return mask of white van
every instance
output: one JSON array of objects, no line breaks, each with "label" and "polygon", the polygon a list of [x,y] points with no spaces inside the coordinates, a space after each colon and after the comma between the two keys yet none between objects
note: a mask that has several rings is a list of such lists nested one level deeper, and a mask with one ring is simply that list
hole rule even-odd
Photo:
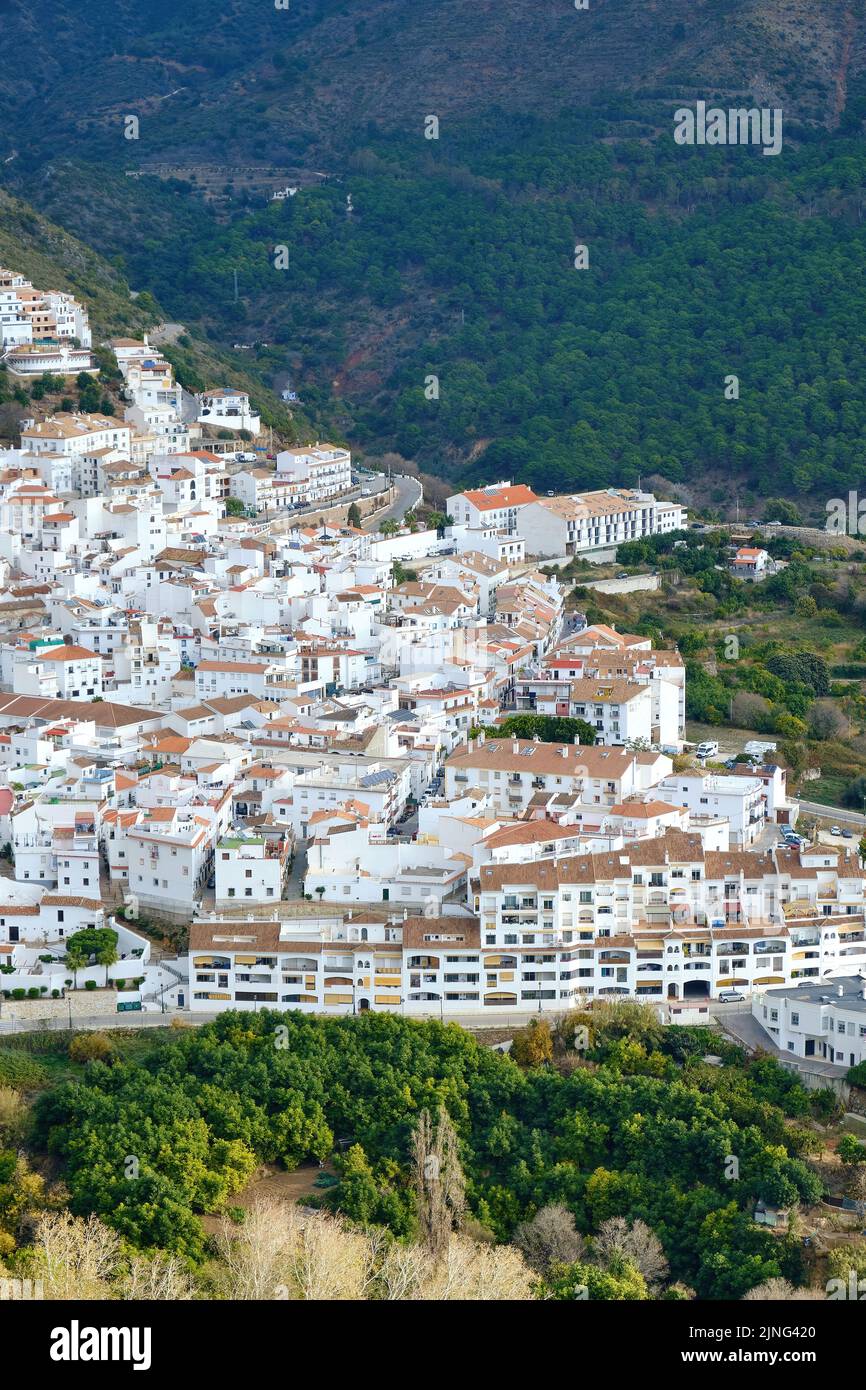
[{"label": "white van", "polygon": [[705,741],[698,744],[695,755],[699,758],[708,758],[717,756],[719,752],[719,746],[717,742],[713,741]]}]

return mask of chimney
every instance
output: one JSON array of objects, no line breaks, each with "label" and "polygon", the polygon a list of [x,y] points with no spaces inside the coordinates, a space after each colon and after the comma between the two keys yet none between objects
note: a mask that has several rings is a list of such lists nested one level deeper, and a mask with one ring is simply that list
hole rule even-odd
[{"label": "chimney", "polygon": [[561,755],[564,759],[568,759],[568,745],[562,745],[561,750]]},{"label": "chimney", "polygon": [[479,733],[477,740],[478,748],[483,747],[486,741],[486,736],[483,731]]},{"label": "chimney", "polygon": [[837,997],[843,997],[844,993],[844,987],[841,983],[837,987]]},{"label": "chimney", "polygon": [[575,747],[580,746],[580,735],[575,735],[573,739],[573,743]]},{"label": "chimney", "polygon": [[512,742],[512,755],[519,755],[519,742],[515,738]]},{"label": "chimney", "polygon": [[470,754],[474,752],[475,742],[471,737],[468,741],[468,751]]}]

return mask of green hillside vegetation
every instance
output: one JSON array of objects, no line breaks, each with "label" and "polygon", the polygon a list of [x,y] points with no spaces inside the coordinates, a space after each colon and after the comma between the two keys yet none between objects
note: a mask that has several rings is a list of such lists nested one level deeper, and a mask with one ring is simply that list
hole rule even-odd
[{"label": "green hillside vegetation", "polygon": [[[860,142],[840,137],[802,143],[771,160],[750,149],[683,149],[665,135],[648,144],[629,138],[621,123],[594,116],[549,122],[503,117],[432,141],[377,137],[352,154],[340,179],[281,203],[245,209],[243,197],[217,218],[188,190],[69,168],[36,193],[106,253],[121,250],[126,274],[224,349],[239,337],[271,344],[255,358],[262,380],[293,358],[306,411],[319,428],[337,428],[371,454],[392,450],[469,484],[504,475],[560,490],[630,483],[655,474],[680,485],[739,479],[758,496],[810,494],[822,502],[860,484],[866,409],[855,386],[865,367],[862,196],[866,152]],[[589,247],[589,269],[573,267],[576,244]],[[739,400],[725,399],[729,376],[739,378]],[[288,248],[289,269],[273,265],[278,246]],[[439,379],[438,400],[424,394],[431,375]],[[92,193],[81,206],[73,191],[83,181]],[[124,222],[138,229],[134,244],[124,235]],[[242,300],[230,291],[237,270]]]},{"label": "green hillside vegetation", "polygon": [[[792,782],[807,799],[864,810],[866,781],[866,548],[815,547],[800,539],[757,532],[752,540],[787,566],[757,585],[733,578],[726,569],[732,554],[729,530],[675,533],[619,546],[615,563],[634,572],[657,571],[663,584],[658,591],[607,595],[580,585],[586,572],[575,573],[569,603],[587,613],[588,618],[649,636],[658,648],[678,647],[687,664],[686,713],[691,722],[770,736],[779,744],[779,759],[793,772]],[[802,773],[820,767],[821,780],[799,783]]]},{"label": "green hillside vegetation", "polygon": [[[117,392],[119,378],[112,355],[99,352],[98,344],[112,337],[140,337],[168,316],[147,289],[134,296],[116,258],[106,258],[28,204],[0,189],[0,264],[26,275],[37,287],[67,290],[87,304],[98,363],[102,370],[97,382],[77,384],[72,378],[44,378],[38,382],[22,382],[3,371],[0,375],[0,404],[15,400],[22,408],[29,400],[38,401],[40,411],[77,408],[122,413]],[[274,426],[287,440],[310,437],[304,420],[294,422],[283,403],[218,347],[209,343],[193,330],[176,343],[159,349],[173,362],[180,380],[192,392],[217,384],[234,385],[249,391],[261,410],[264,422]]]},{"label": "green hillside vegetation", "polygon": [[[753,1224],[750,1211],[757,1198],[784,1205],[817,1200],[822,1185],[805,1160],[816,1147],[808,1116],[830,1114],[833,1099],[823,1092],[810,1097],[789,1074],[769,1060],[748,1062],[741,1050],[699,1030],[663,1029],[642,1005],[601,1006],[565,1027],[556,1065],[525,1048],[525,1067],[482,1046],[460,1028],[383,1016],[328,1020],[289,1013],[228,1014],[212,1024],[180,1035],[135,1061],[91,1062],[81,1078],[56,1086],[37,1099],[34,1143],[59,1157],[75,1214],[94,1213],[138,1249],[160,1247],[200,1263],[208,1252],[198,1213],[225,1210],[262,1160],[293,1167],[305,1159],[326,1159],[337,1146],[338,1182],[321,1197],[353,1222],[384,1225],[402,1240],[417,1236],[418,1209],[411,1177],[410,1140],[421,1110],[446,1110],[456,1127],[471,1216],[499,1241],[509,1240],[520,1223],[551,1202],[566,1204],[586,1236],[613,1216],[645,1221],[661,1240],[672,1278],[689,1283],[701,1297],[736,1298],[770,1276],[800,1277],[797,1241],[768,1235]],[[586,1056],[565,1056],[576,1025],[585,1021],[590,1031]],[[726,1154],[739,1155],[739,1178],[726,1177]],[[707,1050],[724,1055],[723,1067],[708,1066],[700,1059]],[[128,1177],[129,1155],[137,1157],[137,1175]]]}]

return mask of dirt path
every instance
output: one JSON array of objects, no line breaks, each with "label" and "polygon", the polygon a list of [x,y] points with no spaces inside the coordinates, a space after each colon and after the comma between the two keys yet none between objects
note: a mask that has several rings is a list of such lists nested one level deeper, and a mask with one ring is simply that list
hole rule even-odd
[{"label": "dirt path", "polygon": [[[311,1195],[326,1190],[315,1187],[316,1181],[323,1172],[336,1176],[332,1165],[329,1161],[321,1170],[317,1163],[310,1162],[292,1171],[283,1171],[272,1165],[264,1165],[243,1190],[232,1197],[229,1205],[249,1210],[259,1198],[263,1198],[269,1201],[283,1201],[298,1202]],[[207,1234],[212,1235],[220,1229],[223,1217],[215,1213],[202,1216],[202,1224]]]}]

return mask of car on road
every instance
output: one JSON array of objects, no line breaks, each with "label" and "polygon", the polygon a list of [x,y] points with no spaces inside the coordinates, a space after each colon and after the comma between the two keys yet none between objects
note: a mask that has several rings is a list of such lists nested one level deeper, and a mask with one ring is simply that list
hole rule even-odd
[{"label": "car on road", "polygon": [[831,826],[830,834],[835,837],[841,836],[842,833],[841,828],[837,825]]},{"label": "car on road", "polygon": [[725,989],[718,993],[718,1001],[724,1003],[730,1003],[745,1002],[747,996],[742,992],[735,989]]},{"label": "car on road", "polygon": [[615,577],[619,580],[623,580],[631,578],[630,574],[626,572],[621,572]]}]

